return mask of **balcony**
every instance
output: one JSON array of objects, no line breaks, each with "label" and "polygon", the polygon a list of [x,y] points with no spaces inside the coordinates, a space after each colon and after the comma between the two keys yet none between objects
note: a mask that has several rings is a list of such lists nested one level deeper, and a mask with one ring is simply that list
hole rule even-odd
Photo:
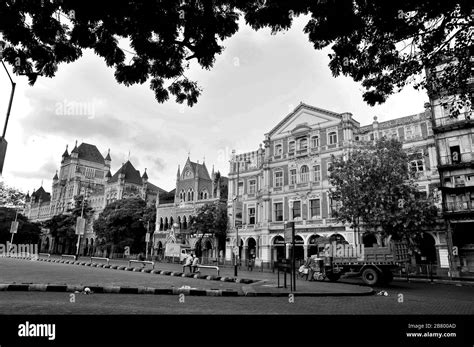
[{"label": "balcony", "polygon": [[448,155],[442,156],[440,158],[440,165],[437,167],[442,169],[452,167],[462,168],[465,167],[474,167],[474,153],[470,152],[466,153],[460,153],[459,158],[458,156],[459,161],[454,161],[452,155]]},{"label": "balcony", "polygon": [[448,202],[443,205],[443,211],[445,214],[458,213],[474,213],[474,201],[464,201],[460,202]]},{"label": "balcony", "polygon": [[469,128],[474,126],[474,120],[472,116],[469,112],[459,114],[456,118],[448,116],[436,118],[434,120],[433,132],[437,133],[449,130],[460,129],[465,128]]},{"label": "balcony", "polygon": [[304,156],[308,154],[308,149],[306,148],[302,149],[300,149],[296,151],[296,156],[299,157]]}]

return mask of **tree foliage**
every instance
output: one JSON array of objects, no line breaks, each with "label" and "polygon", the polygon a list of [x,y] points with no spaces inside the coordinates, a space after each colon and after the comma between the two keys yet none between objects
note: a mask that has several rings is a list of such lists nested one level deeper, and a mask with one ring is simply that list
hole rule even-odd
[{"label": "tree foliage", "polygon": [[145,246],[146,222],[145,218],[149,213],[144,200],[137,198],[131,198],[129,199],[122,199],[114,202],[106,206],[94,223],[94,229],[100,246],[105,247],[111,247],[116,252],[122,252],[125,246],[129,246],[132,253],[142,252]]},{"label": "tree foliage", "polygon": [[224,249],[225,245],[226,232],[227,228],[227,210],[225,204],[214,203],[203,205],[197,212],[196,216],[192,225],[191,226],[191,230],[201,236],[201,238],[207,235],[214,236],[217,240],[219,250]]},{"label": "tree foliage", "polygon": [[[388,97],[419,76],[417,87],[441,85],[448,90],[458,92],[463,103],[473,102],[466,80],[470,73],[472,51],[472,30],[471,1],[409,0],[392,1],[378,0],[301,0],[297,1],[277,0],[236,1],[232,0],[140,1],[117,0],[113,5],[106,2],[59,0],[7,0],[0,3],[0,29],[7,44],[3,53],[17,74],[26,74],[33,85],[38,75],[54,77],[60,63],[69,63],[79,59],[84,49],[91,49],[106,61],[107,66],[114,68],[116,81],[127,86],[149,82],[158,102],[165,102],[172,94],[178,103],[186,102],[190,107],[196,103],[201,91],[196,82],[184,76],[190,60],[195,59],[202,68],[209,69],[213,66],[216,56],[223,51],[222,41],[230,37],[238,31],[238,19],[243,15],[247,23],[256,30],[267,27],[274,33],[290,28],[295,17],[308,14],[310,18],[304,30],[316,50],[331,46],[332,50],[329,66],[334,76],[348,75],[365,87],[363,98],[369,104],[383,103]],[[432,68],[447,56],[455,61],[443,76],[434,73],[430,82],[423,75],[424,68]],[[127,56],[126,43],[122,39],[129,39],[132,57]]]},{"label": "tree foliage", "polygon": [[368,143],[351,151],[346,158],[337,158],[333,156],[330,169],[330,182],[333,187],[328,195],[339,203],[334,215],[342,223],[350,223],[353,228],[363,226],[366,231],[373,233],[381,233],[382,237],[391,235],[398,239],[411,239],[425,227],[434,225],[436,221],[437,211],[431,198],[422,197],[414,180],[410,175],[408,167],[408,157],[402,148],[402,144],[396,140],[388,140],[383,138],[373,143]]},{"label": "tree foliage", "polygon": [[0,182],[0,206],[3,206],[13,208],[20,208],[24,207],[25,203],[26,195],[22,192],[15,188],[5,185],[4,182]]},{"label": "tree foliage", "polygon": [[[17,220],[19,223],[18,230],[14,237],[14,243],[19,244],[37,244],[39,240],[39,236],[41,232],[40,226],[36,223],[30,223],[26,217],[19,213],[17,216]],[[16,210],[11,208],[4,207],[0,207],[0,243],[4,244],[11,239],[10,229],[12,221],[14,221],[16,214]]]}]

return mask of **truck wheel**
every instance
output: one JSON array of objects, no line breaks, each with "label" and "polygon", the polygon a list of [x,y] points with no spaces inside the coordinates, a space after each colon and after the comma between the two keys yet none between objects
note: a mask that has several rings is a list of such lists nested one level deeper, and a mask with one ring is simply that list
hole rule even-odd
[{"label": "truck wheel", "polygon": [[339,273],[328,272],[327,274],[326,272],[326,277],[330,280],[328,281],[334,282],[338,281],[341,276],[341,274]]},{"label": "truck wheel", "polygon": [[365,283],[369,285],[374,285],[378,283],[380,279],[380,273],[376,270],[372,268],[367,268],[363,271],[362,276],[362,278]]}]

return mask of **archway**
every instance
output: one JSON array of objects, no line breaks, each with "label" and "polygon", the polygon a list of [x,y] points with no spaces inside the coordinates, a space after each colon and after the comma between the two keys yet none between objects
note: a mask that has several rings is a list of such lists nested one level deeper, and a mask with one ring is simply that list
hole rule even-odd
[{"label": "archway", "polygon": [[308,257],[310,257],[313,255],[317,255],[318,253],[318,239],[322,238],[321,237],[320,235],[314,234],[310,236],[308,240]]},{"label": "archway", "polygon": [[83,249],[82,252],[83,256],[87,256],[88,255],[89,247],[89,241],[86,237],[85,242],[85,244]]},{"label": "archway", "polygon": [[297,262],[300,261],[304,260],[304,242],[303,238],[299,235],[296,235],[295,238],[295,259]]},{"label": "archway", "polygon": [[333,242],[345,244],[349,244],[348,243],[345,239],[341,234],[332,234],[329,238],[329,242],[331,243]]},{"label": "archway", "polygon": [[46,237],[44,245],[44,247],[43,251],[47,253],[49,253],[50,242],[49,237]]},{"label": "archway", "polygon": [[250,237],[247,241],[247,248],[246,255],[246,259],[252,259],[257,257],[256,250],[256,240],[252,237]]},{"label": "archway", "polygon": [[205,239],[203,243],[202,244],[202,257],[206,259],[212,257],[212,243],[209,239]]},{"label": "archway", "polygon": [[158,241],[157,248],[158,261],[159,259],[160,261],[163,257],[163,245],[161,241]]},{"label": "archway", "polygon": [[187,222],[187,220],[186,216],[183,216],[183,229],[187,229],[187,224],[188,226]]},{"label": "archway", "polygon": [[435,240],[431,234],[427,233],[423,233],[417,240],[417,243],[419,252],[415,252],[415,256],[417,264],[437,264],[437,255],[435,243]]},{"label": "archway", "polygon": [[285,259],[285,247],[284,238],[281,236],[277,236],[273,239],[273,243],[272,248],[273,249],[272,256],[272,261],[279,261],[283,259]]}]

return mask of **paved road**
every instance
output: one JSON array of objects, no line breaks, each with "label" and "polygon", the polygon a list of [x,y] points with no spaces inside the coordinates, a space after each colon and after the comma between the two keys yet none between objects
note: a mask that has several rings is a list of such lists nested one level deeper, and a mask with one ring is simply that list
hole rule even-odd
[{"label": "paved road", "polygon": [[[474,314],[474,296],[472,288],[418,283],[403,283],[387,289],[389,296],[325,297],[295,297],[292,303],[285,297],[276,298],[242,297],[203,297],[185,296],[185,303],[180,303],[178,296],[158,295],[95,294],[91,295],[76,294],[74,303],[70,302],[71,297],[69,293],[15,292],[0,292],[0,314],[324,314],[355,314],[381,314],[385,315],[402,314],[414,314],[418,315],[433,314]],[[403,294],[403,301],[399,302],[399,294]]]}]

